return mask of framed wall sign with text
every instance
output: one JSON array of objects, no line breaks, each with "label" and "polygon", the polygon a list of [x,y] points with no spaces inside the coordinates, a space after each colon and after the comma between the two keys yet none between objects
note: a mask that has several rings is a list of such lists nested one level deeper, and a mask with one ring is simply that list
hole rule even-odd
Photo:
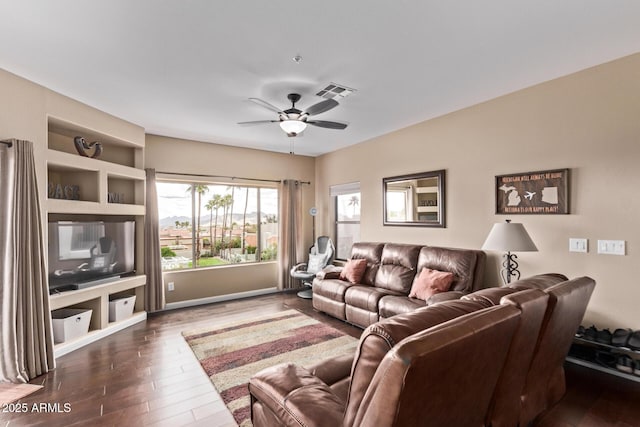
[{"label": "framed wall sign with text", "polygon": [[511,174],[496,176],[495,192],[496,202],[496,214],[569,214],[569,169],[554,170]]}]

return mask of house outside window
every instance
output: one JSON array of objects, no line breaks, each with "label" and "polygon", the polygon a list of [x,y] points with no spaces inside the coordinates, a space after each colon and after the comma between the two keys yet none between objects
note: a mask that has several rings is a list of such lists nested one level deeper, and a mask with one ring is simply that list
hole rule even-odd
[{"label": "house outside window", "polygon": [[352,244],[360,240],[360,222],[361,202],[360,185],[358,181],[357,183],[344,184],[331,187],[330,193],[334,201],[335,211],[335,231],[336,259],[348,259],[350,255]]},{"label": "house outside window", "polygon": [[276,260],[278,243],[278,191],[274,188],[239,185],[173,182],[157,182],[160,230],[160,241],[163,271],[176,270],[234,264],[259,262]]}]

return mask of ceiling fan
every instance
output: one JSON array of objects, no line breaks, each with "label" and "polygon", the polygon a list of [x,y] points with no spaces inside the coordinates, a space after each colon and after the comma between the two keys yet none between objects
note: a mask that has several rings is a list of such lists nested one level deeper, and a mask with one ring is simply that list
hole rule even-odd
[{"label": "ceiling fan", "polygon": [[291,108],[284,110],[280,109],[269,103],[258,98],[249,98],[249,100],[271,111],[278,113],[278,120],[266,120],[239,122],[240,125],[249,125],[269,123],[279,123],[280,127],[286,132],[289,137],[295,137],[300,135],[305,129],[307,125],[311,125],[324,128],[341,130],[346,128],[347,124],[332,121],[314,120],[309,120],[310,116],[320,114],[330,110],[339,105],[339,103],[333,99],[327,99],[311,106],[304,111],[295,108],[295,104],[300,100],[301,94],[291,93],[287,97],[292,104]]}]

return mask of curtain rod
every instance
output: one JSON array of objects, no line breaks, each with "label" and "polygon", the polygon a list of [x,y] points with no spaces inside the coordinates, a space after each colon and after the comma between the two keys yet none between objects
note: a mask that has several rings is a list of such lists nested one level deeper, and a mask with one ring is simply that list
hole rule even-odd
[{"label": "curtain rod", "polygon": [[[283,181],[281,180],[264,179],[254,178],[240,177],[236,176],[216,175],[199,174],[185,173],[172,172],[160,171],[156,171],[157,174],[187,176],[206,178],[225,178],[233,180],[237,179],[250,181],[267,182],[280,183]],[[300,181],[300,183],[305,184],[311,184],[311,181]]]},{"label": "curtain rod", "polygon": [[12,147],[13,146],[13,142],[12,141],[4,140],[0,140],[0,143],[5,144],[9,147]]}]

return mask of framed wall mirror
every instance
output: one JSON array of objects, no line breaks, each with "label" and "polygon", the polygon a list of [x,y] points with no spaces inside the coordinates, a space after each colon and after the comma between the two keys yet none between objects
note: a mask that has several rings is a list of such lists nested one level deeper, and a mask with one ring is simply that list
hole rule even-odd
[{"label": "framed wall mirror", "polygon": [[383,178],[383,201],[384,225],[418,226],[427,227],[445,227],[445,170],[434,171],[391,177]]}]

